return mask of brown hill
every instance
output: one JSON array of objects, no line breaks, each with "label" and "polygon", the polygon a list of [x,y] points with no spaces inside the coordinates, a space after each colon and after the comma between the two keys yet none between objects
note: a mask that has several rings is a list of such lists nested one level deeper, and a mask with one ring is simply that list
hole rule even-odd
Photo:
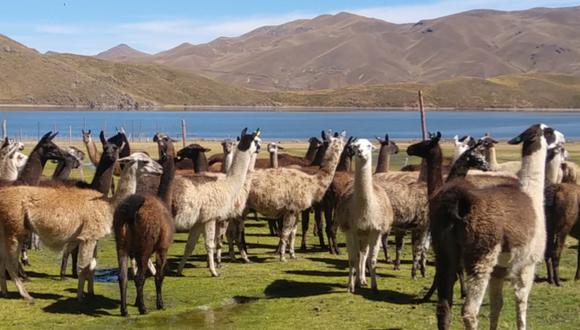
[{"label": "brown hill", "polygon": [[134,58],[147,57],[151,55],[146,53],[130,47],[125,44],[120,44],[114,47],[95,55],[96,58],[107,60],[125,60]]},{"label": "brown hill", "polygon": [[244,89],[231,86],[189,73],[175,70],[157,65],[143,65],[119,63],[97,59],[90,57],[65,54],[55,54],[43,55],[0,34],[0,104],[56,104],[63,105],[136,107],[136,105],[171,104],[236,105],[251,105],[270,104],[269,100],[261,94]]},{"label": "brown hill", "polygon": [[533,73],[541,72],[580,75],[580,7],[552,9],[542,8],[509,12],[485,10],[475,10],[431,20],[425,20],[412,24],[393,24],[380,20],[344,13],[320,16],[313,19],[299,20],[276,26],[266,26],[234,38],[219,38],[209,43],[198,45],[185,44],[150,57],[126,60],[162,64],[245,86],[262,89],[281,89],[294,90],[336,88],[362,84],[366,85],[408,81],[433,82],[461,76],[469,76],[486,78],[499,75]]}]

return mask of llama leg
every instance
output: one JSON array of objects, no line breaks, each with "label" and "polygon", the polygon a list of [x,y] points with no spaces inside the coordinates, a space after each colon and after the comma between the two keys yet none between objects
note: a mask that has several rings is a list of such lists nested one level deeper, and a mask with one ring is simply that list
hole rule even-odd
[{"label": "llama leg", "polygon": [[156,258],[156,273],[155,277],[156,295],[156,308],[159,310],[163,309],[164,307],[162,292],[162,286],[164,278],[164,272],[167,259],[167,250],[162,250],[157,253]]},{"label": "llama leg", "polygon": [[378,291],[377,279],[376,270],[377,260],[379,252],[381,242],[380,241],[381,236],[382,236],[380,232],[372,232],[369,239],[370,243],[370,247],[369,264],[369,271],[371,278],[371,288],[373,292],[377,293]]},{"label": "llama leg", "polygon": [[236,261],[235,258],[234,242],[236,241],[237,237],[237,225],[236,220],[232,220],[228,225],[226,232],[226,236],[228,245],[228,253],[230,261],[232,262]]},{"label": "llama leg", "polygon": [[145,255],[139,254],[136,257],[138,266],[137,275],[134,279],[137,293],[136,298],[136,304],[141,315],[146,314],[147,310],[144,303],[144,299],[143,294],[145,279],[145,274],[148,268],[147,264],[149,259]]},{"label": "llama leg", "polygon": [[503,306],[503,287],[504,279],[500,277],[496,277],[492,276],[489,283],[490,307],[490,329],[498,329],[498,322],[500,313]]},{"label": "llama leg", "polygon": [[381,235],[381,243],[382,247],[386,262],[389,263],[390,263],[390,259],[388,251],[388,237],[390,233],[390,229],[389,231]]},{"label": "llama leg", "polygon": [[86,280],[89,282],[89,293],[91,293],[91,284],[94,271],[96,267],[96,261],[93,256],[94,254],[94,248],[97,241],[84,241],[79,244],[79,259],[77,268],[79,279],[77,291],[77,298],[79,301],[83,301],[84,289],[84,284]]},{"label": "llama leg", "polygon": [[319,203],[319,205],[315,206],[314,210],[316,227],[316,234],[319,238],[320,246],[322,249],[326,248],[324,240],[323,230],[322,217],[322,207]]},{"label": "llama leg", "polygon": [[554,251],[554,252],[552,256],[552,263],[553,269],[554,283],[555,285],[559,286],[561,285],[560,281],[559,270],[559,263],[562,252],[564,248],[566,235],[557,235]]},{"label": "llama leg", "polygon": [[339,254],[339,251],[336,240],[336,228],[333,221],[333,209],[328,205],[324,205],[324,215],[326,228],[325,229],[327,235],[329,250],[330,254]]},{"label": "llama leg", "polygon": [[241,217],[237,222],[236,220],[236,225],[237,239],[236,239],[241,258],[245,263],[251,263],[251,262],[248,257],[247,252],[247,248],[245,242],[244,236],[245,228],[245,223]]},{"label": "llama leg", "polygon": [[216,254],[215,252],[216,258],[216,264],[219,269],[221,266],[221,257],[223,245],[223,237],[230,221],[226,221],[224,222],[216,222],[215,244]]},{"label": "llama leg", "polygon": [[574,280],[580,280],[580,240],[578,241],[577,254],[577,267]]},{"label": "llama leg", "polygon": [[210,273],[214,277],[218,277],[219,275],[216,269],[214,258],[215,249],[216,231],[216,221],[209,221],[204,224],[204,228],[205,244],[206,249],[208,258],[208,265]]},{"label": "llama leg", "polygon": [[127,307],[127,295],[128,273],[128,256],[124,250],[120,249],[121,250],[117,250],[119,269],[119,274],[118,279],[121,299],[120,304],[120,311],[122,316],[128,316]]},{"label": "llama leg", "polygon": [[280,261],[286,261],[285,254],[287,245],[289,241],[289,238],[291,235],[292,230],[295,224],[296,216],[294,213],[290,212],[285,214],[283,220],[283,225],[281,231],[279,249],[280,257]]},{"label": "llama leg", "polygon": [[15,239],[8,242],[6,252],[5,250],[4,266],[10,277],[14,282],[21,297],[28,301],[33,301],[33,299],[28,293],[24,286],[22,281],[18,275],[18,271],[19,263],[18,254],[20,249],[19,242]]},{"label": "llama leg", "polygon": [[267,219],[269,229],[271,237],[272,236],[278,236],[279,234],[276,227],[276,220],[272,219]]},{"label": "llama leg", "polygon": [[512,280],[512,284],[515,290],[516,306],[517,328],[521,330],[522,329],[526,329],[526,322],[528,299],[529,295],[531,291],[534,280],[535,272],[535,264],[533,264],[523,268],[520,273],[515,276]]},{"label": "llama leg", "polygon": [[63,250],[60,273],[60,279],[62,280],[66,280],[66,270],[68,262],[69,257],[71,254],[72,250],[76,250],[78,246],[77,242],[70,242],[65,245],[65,246]]},{"label": "llama leg", "polygon": [[32,238],[32,234],[31,232],[27,234],[27,235],[20,247],[21,253],[21,261],[22,265],[26,266],[30,266],[29,260],[27,252],[31,243]]},{"label": "llama leg", "polygon": [[73,278],[78,278],[78,273],[77,269],[78,259],[79,250],[78,245],[72,250],[71,256],[72,262],[72,267],[71,265]]},{"label": "llama leg", "polygon": [[416,275],[418,267],[420,256],[421,258],[421,248],[420,250],[421,242],[419,230],[413,230],[411,234],[412,238],[412,267],[411,271],[412,275],[412,279],[416,280]]},{"label": "llama leg", "polygon": [[306,250],[306,243],[307,235],[309,224],[310,213],[310,209],[304,211],[303,210],[301,214],[302,216],[302,232],[301,245],[300,249],[303,251]]},{"label": "llama leg", "polygon": [[368,237],[364,237],[364,239],[359,238],[360,242],[358,254],[358,268],[357,270],[358,282],[361,287],[366,287],[368,284],[366,278],[366,265],[369,252],[369,242]]},{"label": "llama leg", "polygon": [[184,254],[182,257],[178,266],[177,273],[179,276],[183,276],[183,270],[185,266],[187,260],[190,256],[194,249],[197,241],[201,232],[198,223],[191,228],[188,236],[188,240],[185,247]]},{"label": "llama leg", "polygon": [[358,250],[357,241],[354,236],[351,232],[347,232],[346,237],[347,235],[347,248],[349,264],[349,274],[347,288],[348,292],[353,293],[355,292],[355,288],[356,280],[355,278],[356,274],[356,270],[358,263],[357,258],[358,254]]},{"label": "llama leg", "polygon": [[483,300],[490,276],[490,271],[485,273],[478,273],[468,276],[467,283],[467,296],[466,296],[462,312],[463,319],[465,328],[474,330],[478,328],[478,313]]},{"label": "llama leg", "polygon": [[0,296],[2,297],[6,297],[8,292],[7,287],[6,268],[5,264],[6,260],[6,256],[4,255],[3,251],[0,251]]},{"label": "llama leg", "polygon": [[295,221],[294,225],[292,228],[289,240],[289,250],[290,258],[292,259],[296,259],[295,250],[295,242],[297,230],[297,226],[298,226],[297,222]]},{"label": "llama leg", "polygon": [[403,247],[403,243],[405,232],[401,230],[397,230],[396,232],[395,230],[395,244],[396,252],[394,264],[394,270],[400,270],[401,258],[401,252]]}]

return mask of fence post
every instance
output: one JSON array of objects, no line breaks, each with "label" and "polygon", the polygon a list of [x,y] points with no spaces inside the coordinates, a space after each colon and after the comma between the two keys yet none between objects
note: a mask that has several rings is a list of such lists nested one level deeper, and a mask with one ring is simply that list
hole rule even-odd
[{"label": "fence post", "polygon": [[420,115],[421,121],[422,139],[425,140],[428,138],[426,123],[426,118],[424,106],[423,99],[422,91],[420,89],[418,92],[418,96]]},{"label": "fence post", "polygon": [[72,142],[72,127],[73,126],[69,125],[69,140],[68,138],[69,146]]},{"label": "fence post", "polygon": [[2,124],[2,138],[4,139],[8,136],[7,129],[7,123],[6,119],[3,119]]},{"label": "fence post", "polygon": [[182,144],[184,148],[186,146],[186,142],[187,132],[186,123],[184,119],[181,120],[182,138]]}]

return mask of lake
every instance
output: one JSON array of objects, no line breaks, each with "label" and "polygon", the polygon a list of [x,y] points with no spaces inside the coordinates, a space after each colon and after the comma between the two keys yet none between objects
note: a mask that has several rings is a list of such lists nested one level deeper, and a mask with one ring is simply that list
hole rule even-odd
[{"label": "lake", "polygon": [[[181,135],[181,119],[185,120],[188,131],[188,139],[202,138],[213,139],[236,136],[244,126],[250,129],[261,128],[264,139],[277,140],[305,139],[314,135],[319,135],[322,129],[346,130],[349,135],[360,137],[371,137],[388,133],[394,139],[416,139],[421,136],[418,112],[406,112],[402,111],[382,112],[355,111],[349,112],[259,112],[205,111],[201,112],[165,111],[160,112],[110,111],[20,111],[0,112],[0,120],[7,120],[8,136],[28,140],[36,139],[38,135],[50,130],[59,130],[62,139],[69,136],[69,126],[75,139],[80,139],[80,129],[91,129],[94,137],[101,130],[105,130],[108,135],[113,134],[116,128],[124,127],[127,133],[134,136],[136,140],[144,140],[160,130],[178,139]],[[500,139],[508,139],[520,133],[531,124],[541,122],[549,125],[561,131],[571,140],[580,139],[580,113],[568,112],[532,112],[439,111],[427,113],[427,126],[430,131],[441,131],[444,137],[450,138],[456,135],[472,135],[478,137],[487,132]]]}]

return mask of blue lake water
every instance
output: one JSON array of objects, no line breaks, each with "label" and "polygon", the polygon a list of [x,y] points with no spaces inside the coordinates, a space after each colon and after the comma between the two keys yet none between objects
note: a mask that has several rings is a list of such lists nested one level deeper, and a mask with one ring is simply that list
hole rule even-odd
[{"label": "blue lake water", "polygon": [[[94,137],[101,130],[105,130],[109,135],[113,133],[116,127],[124,127],[128,134],[133,135],[137,139],[146,139],[159,130],[177,138],[181,136],[181,119],[187,121],[188,139],[198,138],[219,139],[238,135],[243,126],[250,129],[261,128],[264,139],[304,139],[319,134],[321,129],[347,130],[348,134],[359,137],[370,137],[387,133],[394,139],[415,139],[421,137],[418,112],[395,111],[391,112],[255,112],[211,111],[197,112],[169,111],[155,112],[88,111],[14,111],[0,113],[0,120],[6,119],[8,135],[17,138],[21,137],[26,140],[36,139],[38,135],[50,130],[59,130],[62,137],[68,137],[70,126],[74,139],[80,139],[80,129],[92,129]],[[513,137],[533,123],[543,122],[561,131],[570,139],[580,139],[580,113],[566,112],[498,112],[472,111],[457,112],[438,111],[427,113],[427,126],[430,131],[441,131],[444,137],[467,134],[479,137],[488,131],[496,138],[505,139]]]}]

